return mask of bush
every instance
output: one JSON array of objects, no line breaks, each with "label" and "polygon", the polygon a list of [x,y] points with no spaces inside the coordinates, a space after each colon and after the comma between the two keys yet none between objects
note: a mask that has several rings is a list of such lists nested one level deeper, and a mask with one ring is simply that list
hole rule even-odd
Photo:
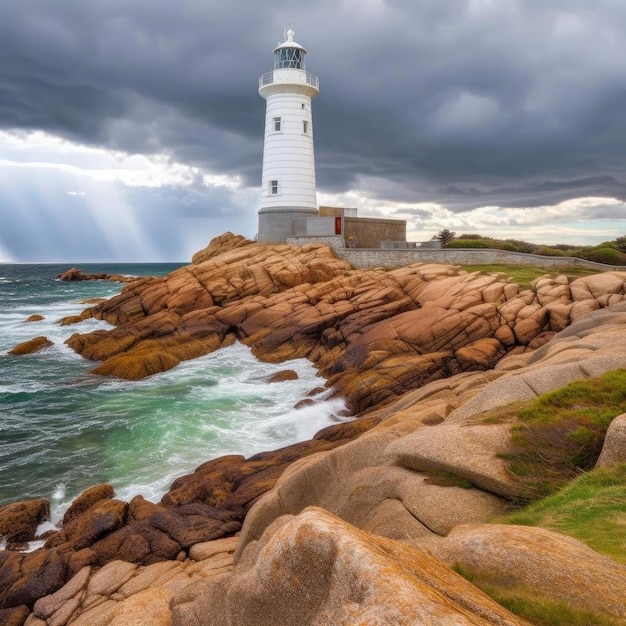
[{"label": "bush", "polygon": [[446,248],[480,248],[484,249],[493,247],[492,243],[483,240],[467,239],[455,239],[447,244]]},{"label": "bush", "polygon": [[522,252],[514,243],[505,241],[498,241],[493,247],[497,249],[514,252]]},{"label": "bush", "polygon": [[546,246],[540,246],[535,249],[534,253],[539,255],[546,256],[568,256],[567,253],[555,248]]},{"label": "bush", "polygon": [[615,242],[617,249],[624,253],[626,253],[626,236],[622,236],[615,239]]},{"label": "bush", "polygon": [[508,245],[512,245],[517,251],[525,253],[534,253],[538,246],[535,244],[530,243],[520,240],[511,239],[507,239],[503,241]]},{"label": "bush", "polygon": [[473,233],[464,233],[466,234],[462,234],[457,238],[462,239],[490,239],[489,237],[485,237],[479,234]]},{"label": "bush", "polygon": [[585,249],[575,255],[581,258],[592,261],[609,265],[619,265],[626,264],[626,255],[614,248],[605,247]]}]

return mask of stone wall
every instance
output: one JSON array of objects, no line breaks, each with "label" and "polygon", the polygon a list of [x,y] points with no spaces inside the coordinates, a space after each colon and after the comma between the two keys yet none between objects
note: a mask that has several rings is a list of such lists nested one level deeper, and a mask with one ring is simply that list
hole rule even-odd
[{"label": "stone wall", "polygon": [[286,243],[289,245],[294,245],[303,246],[310,243],[320,243],[328,245],[333,250],[338,257],[341,251],[345,249],[345,241],[343,237],[338,235],[330,235],[328,236],[295,237],[287,238]]},{"label": "stone wall", "polygon": [[357,268],[364,269],[377,267],[394,268],[421,262],[460,265],[489,264],[509,264],[532,265],[548,268],[568,267],[575,266],[588,267],[606,271],[613,270],[626,271],[626,266],[616,266],[606,265],[573,257],[551,257],[492,249],[442,249],[438,250],[428,249],[342,249],[334,248],[335,254]]},{"label": "stone wall", "polygon": [[351,241],[355,248],[378,248],[381,241],[406,241],[406,221],[402,220],[398,220],[374,218],[344,217],[344,236],[347,241]]}]

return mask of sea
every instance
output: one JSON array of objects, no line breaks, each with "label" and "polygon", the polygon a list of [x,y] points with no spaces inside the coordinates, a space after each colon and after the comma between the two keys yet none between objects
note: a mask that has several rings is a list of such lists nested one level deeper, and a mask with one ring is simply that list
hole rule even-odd
[{"label": "sea", "polygon": [[[62,326],[58,323],[63,317],[80,313],[86,306],[85,299],[114,296],[124,285],[103,280],[61,283],[56,277],[72,265],[66,264],[0,264],[0,505],[27,499],[46,497],[50,502],[52,522],[57,522],[73,499],[89,487],[101,483],[112,483],[117,497],[126,501],[138,494],[157,503],[176,477],[190,472],[202,462],[227,454],[251,455],[311,438],[319,430],[344,418],[344,401],[323,396],[315,405],[294,408],[310,391],[324,385],[310,362],[302,358],[277,365],[259,362],[245,345],[238,344],[181,364],[170,371],[132,382],[94,375],[89,372],[96,364],[74,353],[64,342],[73,334],[111,328],[105,321],[87,320],[76,325]],[[160,276],[171,272],[182,264],[79,264],[83,272]],[[41,335],[54,342],[52,347],[32,355],[15,356],[7,354],[15,345]],[[285,369],[296,370],[298,379],[268,384],[267,376]],[[43,315],[43,321],[26,322],[30,315]]]}]

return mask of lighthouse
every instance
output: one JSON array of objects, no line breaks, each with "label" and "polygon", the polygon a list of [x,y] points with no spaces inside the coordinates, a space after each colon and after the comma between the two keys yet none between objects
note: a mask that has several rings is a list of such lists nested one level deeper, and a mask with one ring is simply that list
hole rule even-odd
[{"label": "lighthouse", "polygon": [[266,109],[262,177],[261,205],[258,223],[258,241],[262,243],[284,243],[287,238],[297,234],[299,225],[307,219],[318,215],[311,105],[312,100],[319,92],[319,80],[317,76],[307,71],[305,65],[306,50],[293,39],[295,32],[289,28],[284,41],[274,49],[274,69],[259,78],[259,93],[266,101]]}]

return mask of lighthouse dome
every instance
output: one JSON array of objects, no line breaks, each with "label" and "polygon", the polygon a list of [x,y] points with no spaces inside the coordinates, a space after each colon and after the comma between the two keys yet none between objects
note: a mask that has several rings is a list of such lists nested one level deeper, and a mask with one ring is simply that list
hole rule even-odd
[{"label": "lighthouse dome", "polygon": [[274,50],[274,69],[296,69],[305,70],[305,63],[304,59],[306,54],[305,48],[293,40],[295,33],[292,29],[289,29],[286,35],[287,37],[285,41],[277,46]]}]

